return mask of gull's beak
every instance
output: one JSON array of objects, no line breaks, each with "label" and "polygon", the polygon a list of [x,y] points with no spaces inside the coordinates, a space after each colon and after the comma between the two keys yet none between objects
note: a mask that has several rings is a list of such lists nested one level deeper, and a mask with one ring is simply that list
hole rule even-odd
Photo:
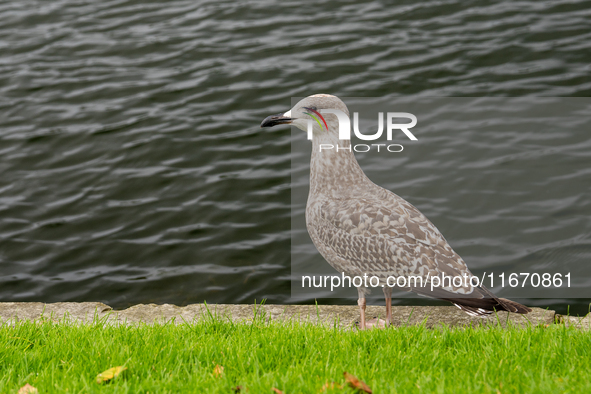
[{"label": "gull's beak", "polygon": [[285,114],[275,114],[277,115],[273,115],[269,116],[263,120],[261,124],[261,128],[264,127],[272,127],[278,125],[284,124],[288,124],[292,123],[293,119],[293,118],[284,115],[287,115]]}]

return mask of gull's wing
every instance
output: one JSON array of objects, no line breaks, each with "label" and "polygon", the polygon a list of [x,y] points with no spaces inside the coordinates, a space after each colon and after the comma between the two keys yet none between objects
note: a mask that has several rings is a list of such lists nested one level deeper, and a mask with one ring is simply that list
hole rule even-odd
[{"label": "gull's wing", "polygon": [[[472,276],[462,258],[456,254],[434,225],[413,206],[392,193],[386,202],[378,197],[365,196],[357,199],[334,199],[313,204],[312,209],[317,209],[315,220],[308,224],[317,239],[313,241],[322,243],[336,257],[346,260],[351,265],[351,272],[362,272],[380,277],[418,275],[423,277],[444,275],[453,276]],[[460,292],[470,292],[472,287],[467,287],[462,290],[458,287],[453,290]]]}]

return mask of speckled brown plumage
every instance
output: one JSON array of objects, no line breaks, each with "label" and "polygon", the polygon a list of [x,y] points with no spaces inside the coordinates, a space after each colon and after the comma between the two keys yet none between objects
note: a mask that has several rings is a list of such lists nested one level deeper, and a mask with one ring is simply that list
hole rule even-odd
[{"label": "speckled brown plumage", "polygon": [[[338,139],[338,123],[335,115],[325,114],[328,130],[315,124],[313,131],[310,182],[310,189],[306,210],[306,223],[311,239],[323,257],[338,271],[353,276],[371,275],[380,278],[380,285],[384,285],[389,276],[419,276],[426,279],[443,274],[450,276],[473,276],[464,261],[451,247],[436,227],[415,207],[394,193],[375,184],[364,174],[350,148],[350,141]],[[406,289],[428,296],[452,301],[460,308],[473,315],[485,315],[494,309],[522,313],[527,313],[530,309],[517,303],[496,297],[484,287],[474,287],[468,286],[448,286],[430,291],[429,287],[410,287]],[[339,98],[328,95],[315,95],[303,99],[282,117],[301,129],[306,130],[308,119],[305,108],[324,109],[338,109],[348,114],[348,109]],[[369,289],[358,287],[363,324],[365,297]],[[339,145],[342,149],[319,150],[321,144]],[[391,289],[385,286],[384,293],[388,302]]]}]

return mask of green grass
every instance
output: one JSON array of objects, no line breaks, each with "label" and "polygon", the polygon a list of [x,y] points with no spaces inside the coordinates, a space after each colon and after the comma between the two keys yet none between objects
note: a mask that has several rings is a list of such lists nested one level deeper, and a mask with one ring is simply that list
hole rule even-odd
[{"label": "green grass", "polygon": [[[20,322],[15,325],[0,325],[0,393],[15,393],[25,382],[37,387],[40,393],[96,393],[232,393],[235,386],[247,387],[249,394],[270,393],[273,386],[287,393],[318,393],[327,381],[343,382],[343,372],[347,371],[365,382],[377,393],[435,392],[440,393],[542,393],[591,392],[591,334],[559,325],[524,329],[429,329],[419,326],[362,332],[344,331],[329,327],[257,321],[252,324],[233,324],[222,319],[212,318],[200,323],[175,325],[107,326],[99,322],[89,325]],[[128,368],[120,377],[101,385],[94,382],[98,373],[120,364]],[[225,367],[222,376],[217,378],[212,372],[217,364]],[[354,391],[346,388],[323,391],[329,393]]]}]

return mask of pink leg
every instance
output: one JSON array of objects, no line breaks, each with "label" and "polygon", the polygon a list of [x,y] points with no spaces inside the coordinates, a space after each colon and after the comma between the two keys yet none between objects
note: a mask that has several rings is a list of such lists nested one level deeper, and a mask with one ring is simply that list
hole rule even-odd
[{"label": "pink leg", "polygon": [[392,316],[392,312],[391,297],[385,299],[386,303],[386,326],[388,326],[391,324]]},{"label": "pink leg", "polygon": [[360,330],[365,330],[366,328],[365,314],[366,306],[366,299],[364,298],[359,298],[358,300],[358,304],[360,308]]},{"label": "pink leg", "polygon": [[386,326],[390,326],[392,319],[392,306],[391,302],[392,300],[391,296],[392,290],[390,287],[384,287],[384,292],[386,307]]}]

